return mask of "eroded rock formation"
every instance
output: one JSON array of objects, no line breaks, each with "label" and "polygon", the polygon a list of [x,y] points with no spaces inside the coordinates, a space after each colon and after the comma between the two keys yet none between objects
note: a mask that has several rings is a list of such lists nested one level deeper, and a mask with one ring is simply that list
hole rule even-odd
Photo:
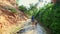
[{"label": "eroded rock formation", "polygon": [[[17,6],[18,7],[16,3],[16,0],[0,0],[0,34],[12,34],[16,33],[19,29],[23,27],[25,22],[26,22],[28,18],[27,19],[26,15],[23,14],[25,13],[19,12],[21,13],[17,12],[20,10],[16,9]],[[16,11],[16,13],[13,13],[10,9],[9,11],[9,7],[11,10],[10,6],[11,7],[13,8],[17,10]]]}]

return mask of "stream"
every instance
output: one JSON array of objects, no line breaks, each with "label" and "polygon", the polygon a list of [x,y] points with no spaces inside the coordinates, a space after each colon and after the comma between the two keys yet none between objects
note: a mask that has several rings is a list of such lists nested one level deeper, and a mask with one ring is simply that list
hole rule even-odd
[{"label": "stream", "polygon": [[24,25],[24,27],[18,32],[16,33],[19,34],[47,34],[45,29],[40,25],[39,24],[38,22],[34,27],[32,24],[31,19],[29,19]]}]

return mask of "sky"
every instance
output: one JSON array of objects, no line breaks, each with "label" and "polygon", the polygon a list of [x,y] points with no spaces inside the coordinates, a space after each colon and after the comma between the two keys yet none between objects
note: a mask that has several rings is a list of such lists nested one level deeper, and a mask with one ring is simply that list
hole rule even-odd
[{"label": "sky", "polygon": [[30,6],[30,4],[34,4],[33,5],[37,3],[38,2],[39,2],[37,8],[42,7],[45,5],[43,4],[47,4],[51,2],[51,0],[41,0],[40,2],[37,0],[18,0],[18,6],[23,5],[27,7],[28,9]]}]

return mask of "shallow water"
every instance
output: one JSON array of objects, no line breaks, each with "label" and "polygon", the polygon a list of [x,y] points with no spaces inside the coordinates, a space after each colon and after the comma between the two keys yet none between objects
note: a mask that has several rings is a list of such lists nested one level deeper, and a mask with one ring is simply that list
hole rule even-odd
[{"label": "shallow water", "polygon": [[38,24],[34,26],[32,26],[32,24],[31,20],[28,20],[26,24],[25,22],[24,28],[23,26],[23,30],[22,28],[19,32],[16,33],[19,34],[46,34],[46,33],[45,29]]}]

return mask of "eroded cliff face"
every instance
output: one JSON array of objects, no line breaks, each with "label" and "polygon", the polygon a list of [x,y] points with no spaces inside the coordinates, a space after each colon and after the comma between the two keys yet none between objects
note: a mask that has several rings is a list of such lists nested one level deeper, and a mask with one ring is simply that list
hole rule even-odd
[{"label": "eroded cliff face", "polygon": [[[20,12],[19,14],[18,12],[19,10],[15,8],[18,7],[16,3],[16,0],[0,0],[0,34],[14,34],[19,30],[21,30],[19,29],[23,27],[25,22],[26,22],[28,18],[27,19],[26,15],[23,14],[25,13]],[[9,10],[8,11],[8,7],[7,9],[5,8],[9,6],[10,7],[12,7],[16,9],[16,13],[14,13]]]}]

